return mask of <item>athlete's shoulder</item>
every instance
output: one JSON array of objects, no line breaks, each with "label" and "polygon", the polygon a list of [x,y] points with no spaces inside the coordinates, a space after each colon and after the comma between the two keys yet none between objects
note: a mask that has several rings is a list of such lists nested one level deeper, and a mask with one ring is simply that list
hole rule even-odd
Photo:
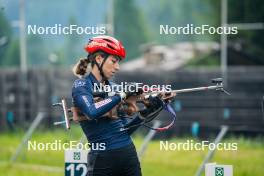
[{"label": "athlete's shoulder", "polygon": [[90,80],[84,79],[77,79],[73,82],[72,91],[72,96],[73,98],[79,95],[84,95],[91,94],[92,90],[92,87],[90,82],[88,81]]},{"label": "athlete's shoulder", "polygon": [[90,87],[91,86],[91,82],[90,84],[89,80],[82,78],[78,79],[76,79],[73,83],[72,89],[73,88],[77,89],[76,88],[86,87]]}]

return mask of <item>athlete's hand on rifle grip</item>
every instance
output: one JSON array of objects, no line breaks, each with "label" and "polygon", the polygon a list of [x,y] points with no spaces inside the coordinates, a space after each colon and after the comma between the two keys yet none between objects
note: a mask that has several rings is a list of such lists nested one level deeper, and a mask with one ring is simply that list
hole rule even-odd
[{"label": "athlete's hand on rifle grip", "polygon": [[148,100],[149,100],[149,102],[146,108],[147,109],[142,110],[138,113],[140,113],[140,118],[143,120],[148,122],[149,121],[153,120],[159,113],[163,108],[164,106],[164,104],[162,100],[159,96],[154,97],[150,96]]},{"label": "athlete's hand on rifle grip", "polygon": [[171,103],[169,102],[173,101],[174,97],[175,99],[176,93],[172,92],[164,92],[162,93],[161,94],[161,99],[162,99],[166,102]]},{"label": "athlete's hand on rifle grip", "polygon": [[143,90],[141,89],[136,89],[138,90],[134,90],[126,92],[120,92],[119,95],[121,96],[122,100],[123,100],[127,99],[132,96],[137,96],[142,94],[143,92]]}]

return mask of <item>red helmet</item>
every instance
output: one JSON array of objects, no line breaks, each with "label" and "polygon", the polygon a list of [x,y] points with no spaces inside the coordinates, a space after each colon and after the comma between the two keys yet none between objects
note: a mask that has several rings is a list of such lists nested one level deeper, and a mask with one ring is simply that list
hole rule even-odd
[{"label": "red helmet", "polygon": [[114,38],[109,36],[98,36],[90,39],[88,44],[85,46],[85,50],[90,54],[100,50],[112,55],[116,55],[124,59],[126,55],[126,51],[125,51],[124,47],[121,42]]}]

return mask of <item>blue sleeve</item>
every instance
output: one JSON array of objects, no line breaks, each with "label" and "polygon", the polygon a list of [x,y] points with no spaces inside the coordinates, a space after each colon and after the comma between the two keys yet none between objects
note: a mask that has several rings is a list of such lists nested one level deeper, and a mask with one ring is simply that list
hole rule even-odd
[{"label": "blue sleeve", "polygon": [[129,128],[127,131],[128,134],[130,135],[140,127],[142,125],[138,125],[143,122],[137,115],[136,117],[135,117],[131,119],[127,118],[123,118],[123,123],[125,128]]},{"label": "blue sleeve", "polygon": [[92,91],[92,86],[88,81],[81,79],[75,81],[73,87],[72,92],[72,96],[75,107],[76,105],[81,111],[81,112],[87,116],[92,119],[96,119],[100,117],[109,111],[115,106],[119,103],[121,102],[121,97],[118,95],[110,97],[108,97],[100,101],[95,103],[93,98]]}]

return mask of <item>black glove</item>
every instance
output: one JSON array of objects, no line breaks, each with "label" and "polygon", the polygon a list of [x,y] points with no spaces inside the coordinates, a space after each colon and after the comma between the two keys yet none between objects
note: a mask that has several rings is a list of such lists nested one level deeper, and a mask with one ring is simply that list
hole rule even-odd
[{"label": "black glove", "polygon": [[159,113],[163,108],[164,107],[164,103],[158,96],[154,97],[150,96],[149,99],[149,104],[146,109],[144,109],[139,112],[140,114],[140,118],[146,122],[149,122],[153,120]]},{"label": "black glove", "polygon": [[136,86],[136,83],[132,82],[129,83],[125,86],[130,90],[125,90],[125,87],[123,87],[126,92],[125,92],[127,96],[128,97],[132,96],[135,95],[133,96],[139,95],[143,93],[143,89],[140,88]]},{"label": "black glove", "polygon": [[125,92],[126,94],[126,98],[130,97],[131,96],[135,96],[139,95],[143,93],[143,90],[141,89],[137,89],[139,90],[134,90],[130,92]]}]

